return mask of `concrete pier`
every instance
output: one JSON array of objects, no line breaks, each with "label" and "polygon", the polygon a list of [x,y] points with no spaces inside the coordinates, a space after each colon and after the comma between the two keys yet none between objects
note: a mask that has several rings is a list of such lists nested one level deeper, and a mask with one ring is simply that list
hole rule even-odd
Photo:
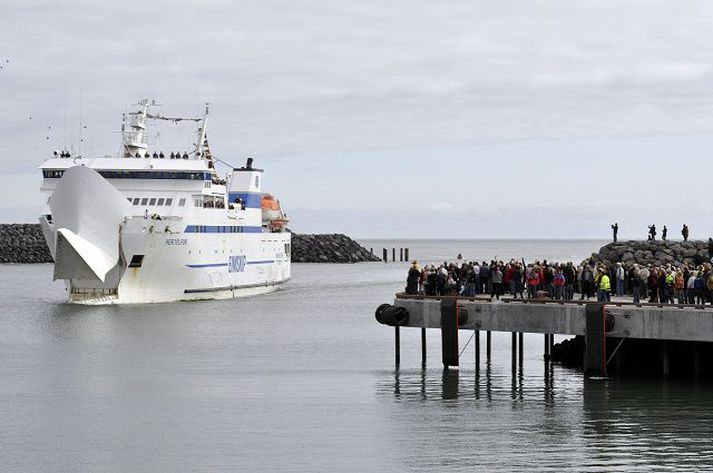
[{"label": "concrete pier", "polygon": [[[494,301],[487,297],[463,298],[451,296],[438,297],[397,294],[393,305],[406,311],[408,315],[398,323],[404,327],[418,327],[422,329],[442,329],[443,366],[458,366],[458,330],[473,330],[478,336],[476,358],[479,362],[479,333],[486,330],[486,357],[490,359],[491,331],[512,332],[512,366],[523,363],[524,333],[544,334],[544,358],[548,362],[553,351],[554,335],[583,336],[585,340],[584,367],[586,373],[592,375],[606,375],[607,365],[624,339],[661,340],[660,365],[662,374],[668,377],[670,370],[669,342],[690,342],[691,353],[697,352],[700,342],[713,342],[713,306],[704,306],[657,304],[637,304],[622,302],[601,303],[595,302],[509,299]],[[696,355],[693,371],[700,372],[700,357]],[[611,347],[607,351],[607,339],[615,339]]]}]

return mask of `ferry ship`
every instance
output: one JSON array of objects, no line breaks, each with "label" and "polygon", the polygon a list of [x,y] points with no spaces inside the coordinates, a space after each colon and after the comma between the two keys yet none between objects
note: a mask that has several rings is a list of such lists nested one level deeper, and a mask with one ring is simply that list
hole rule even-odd
[{"label": "ferry ship", "polygon": [[[91,158],[57,151],[40,166],[43,177],[41,189],[45,205],[39,222],[54,260],[54,280],[65,280],[70,303],[89,304],[144,303],[227,298],[260,294],[273,291],[290,278],[291,237],[286,227],[288,221],[276,197],[262,192],[263,170],[255,168],[251,157],[241,168],[234,168],[222,179],[216,170],[217,161],[226,164],[211,154],[206,131],[208,107],[201,118],[166,117],[152,112],[154,104],[144,99],[135,111],[123,116],[122,141],[119,155]],[[190,121],[198,126],[196,144],[191,151],[168,152],[149,149],[147,127],[150,120]]]}]

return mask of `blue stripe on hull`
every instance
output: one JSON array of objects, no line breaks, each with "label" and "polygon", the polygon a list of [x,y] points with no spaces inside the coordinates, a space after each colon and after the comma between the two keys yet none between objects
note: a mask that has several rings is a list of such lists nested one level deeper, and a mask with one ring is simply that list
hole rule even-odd
[{"label": "blue stripe on hull", "polygon": [[263,230],[261,226],[240,226],[218,225],[188,225],[184,231],[186,233],[262,233]]},{"label": "blue stripe on hull", "polygon": [[[223,267],[227,267],[228,263],[208,263],[204,264],[189,264],[184,266],[194,269],[197,268]],[[250,261],[246,262],[247,265],[266,264],[270,264],[275,263],[275,260],[258,260],[254,261]]]}]

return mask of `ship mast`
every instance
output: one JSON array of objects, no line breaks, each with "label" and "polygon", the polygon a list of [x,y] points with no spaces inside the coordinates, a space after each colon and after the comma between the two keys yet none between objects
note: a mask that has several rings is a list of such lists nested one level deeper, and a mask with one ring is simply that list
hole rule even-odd
[{"label": "ship mast", "polygon": [[203,158],[210,161],[212,158],[207,138],[207,131],[206,129],[209,112],[209,105],[207,102],[206,105],[204,115],[201,125],[197,131],[198,139],[196,145],[196,158]]},{"label": "ship mast", "polygon": [[138,111],[129,113],[131,120],[129,124],[129,130],[126,129],[126,115],[123,116],[121,132],[122,134],[122,153],[124,157],[133,157],[137,155],[143,157],[148,148],[146,140],[146,121],[149,104],[148,98],[140,101],[137,105],[142,108]]}]

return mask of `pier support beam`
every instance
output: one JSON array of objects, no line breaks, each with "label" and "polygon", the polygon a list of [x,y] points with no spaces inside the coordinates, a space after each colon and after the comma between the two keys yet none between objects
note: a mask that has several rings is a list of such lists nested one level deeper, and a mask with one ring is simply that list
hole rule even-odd
[{"label": "pier support beam", "polygon": [[544,337],[544,357],[543,357],[545,361],[549,361],[551,356],[550,345],[550,334],[545,334]]},{"label": "pier support beam", "polygon": [[511,336],[511,362],[513,371],[513,375],[515,373],[517,361],[517,333],[512,331]]},{"label": "pier support beam", "polygon": [[586,319],[585,347],[584,368],[585,374],[589,376],[606,376],[606,349],[605,326],[605,304],[598,303],[587,303],[585,311]]},{"label": "pier support beam", "polygon": [[421,329],[421,352],[422,366],[424,367],[426,366],[427,354],[426,330],[426,329],[427,328],[423,327]]},{"label": "pier support beam", "polygon": [[475,353],[475,359],[476,369],[478,369],[480,364],[480,337],[479,330],[475,330],[474,337],[475,349],[474,347]]},{"label": "pier support beam", "polygon": [[667,340],[663,340],[661,344],[662,352],[662,374],[665,380],[669,377],[670,371],[670,366],[669,353],[668,344]]},{"label": "pier support beam", "polygon": [[453,299],[443,299],[441,302],[441,327],[442,349],[442,361],[445,369],[451,366],[459,366],[458,326],[457,302]]},{"label": "pier support beam", "polygon": [[491,359],[491,331],[487,331],[486,334],[486,358],[489,363]]},{"label": "pier support beam", "polygon": [[400,364],[400,329],[398,325],[394,327],[395,331],[395,365],[398,367]]},{"label": "pier support beam", "polygon": [[524,333],[519,331],[518,336],[518,361],[521,368],[523,366],[524,354]]}]

